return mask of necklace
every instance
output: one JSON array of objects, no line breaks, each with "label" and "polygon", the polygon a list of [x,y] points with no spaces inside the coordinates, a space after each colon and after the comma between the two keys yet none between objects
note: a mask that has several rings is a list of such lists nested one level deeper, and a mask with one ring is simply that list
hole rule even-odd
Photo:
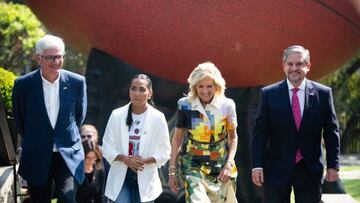
[{"label": "necklace", "polygon": [[140,120],[135,120],[134,125],[135,123],[134,130],[135,134],[139,134],[139,128]]}]

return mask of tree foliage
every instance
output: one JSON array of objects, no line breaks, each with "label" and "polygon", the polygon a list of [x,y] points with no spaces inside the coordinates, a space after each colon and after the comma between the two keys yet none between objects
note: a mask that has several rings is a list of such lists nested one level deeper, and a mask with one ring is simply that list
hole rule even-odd
[{"label": "tree foliage", "polygon": [[344,67],[332,74],[323,80],[323,82],[332,88],[334,100],[334,103],[338,118],[339,122],[342,139],[341,146],[342,151],[346,153],[354,153],[360,149],[360,124],[359,126],[360,118],[360,90],[359,92],[360,84],[360,52],[355,57],[348,62]]},{"label": "tree foliage", "polygon": [[[0,66],[17,74],[22,74],[27,72],[37,65],[33,58],[35,44],[47,31],[46,29],[26,5],[1,2],[0,0],[0,45],[1,43],[0,52]],[[86,56],[66,45],[66,53],[67,53],[65,61],[66,68],[77,73],[84,74],[86,65]]]},{"label": "tree foliage", "polygon": [[32,58],[33,54],[34,46],[37,40],[45,34],[44,30],[42,29],[41,24],[30,10],[29,8],[23,5],[16,4],[10,3],[4,3],[0,2],[0,45],[1,43],[0,52],[0,65],[7,69],[20,75],[25,66],[32,66],[33,61]]},{"label": "tree foliage", "polygon": [[0,94],[4,102],[5,108],[7,111],[11,111],[12,107],[12,99],[11,101],[12,95],[12,91],[15,79],[16,79],[16,76],[11,72],[6,70],[1,67],[0,68]]},{"label": "tree foliage", "polygon": [[86,55],[79,52],[67,45],[66,48],[66,55],[64,65],[64,67],[68,70],[84,75],[86,71],[86,67],[87,57]]}]

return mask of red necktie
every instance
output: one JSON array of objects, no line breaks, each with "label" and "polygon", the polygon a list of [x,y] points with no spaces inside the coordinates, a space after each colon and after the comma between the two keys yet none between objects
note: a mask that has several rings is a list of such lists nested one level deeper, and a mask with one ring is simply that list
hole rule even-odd
[{"label": "red necktie", "polygon": [[[292,110],[294,118],[295,123],[297,130],[299,130],[301,122],[301,113],[299,99],[297,93],[299,89],[297,88],[293,88],[292,91],[293,92],[292,99]],[[301,153],[299,149],[298,149],[296,154],[295,163],[297,163],[303,158]]]}]

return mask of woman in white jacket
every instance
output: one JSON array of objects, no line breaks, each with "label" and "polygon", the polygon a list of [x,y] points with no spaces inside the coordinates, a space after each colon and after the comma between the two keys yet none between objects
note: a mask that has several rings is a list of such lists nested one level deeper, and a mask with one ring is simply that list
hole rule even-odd
[{"label": "woman in white jacket", "polygon": [[148,76],[140,74],[132,78],[129,93],[130,103],[113,111],[108,121],[103,140],[103,155],[111,165],[108,176],[105,191],[105,195],[111,200],[117,203],[122,202],[130,203],[145,202],[153,202],[162,192],[162,187],[157,168],[159,168],[166,163],[170,156],[170,143],[167,123],[164,115],[149,104],[152,103],[152,83]]}]

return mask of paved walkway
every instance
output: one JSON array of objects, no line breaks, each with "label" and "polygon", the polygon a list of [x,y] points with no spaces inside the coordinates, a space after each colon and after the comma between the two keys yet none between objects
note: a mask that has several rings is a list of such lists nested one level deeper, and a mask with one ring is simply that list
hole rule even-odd
[{"label": "paved walkway", "polygon": [[341,171],[341,168],[340,170],[340,179],[344,180],[345,179],[360,179],[360,168],[359,170],[345,171]]},{"label": "paved walkway", "polygon": [[[360,166],[360,154],[353,154],[351,155],[342,155],[340,158],[340,165],[343,166]],[[340,169],[340,178],[343,179],[360,179],[360,169],[356,170],[346,171],[341,170],[341,166]]]},{"label": "paved walkway", "polygon": [[350,155],[341,155],[340,158],[340,165],[343,166],[351,166],[355,165],[360,166],[360,154],[352,154]]},{"label": "paved walkway", "polygon": [[359,203],[354,198],[347,194],[323,194],[322,197],[322,201],[325,203]]},{"label": "paved walkway", "polygon": [[360,154],[352,154],[350,155],[341,155],[340,158],[340,179],[344,180],[355,179],[360,179],[360,169],[356,170],[349,171],[345,171],[341,170],[341,166],[360,166]]}]

